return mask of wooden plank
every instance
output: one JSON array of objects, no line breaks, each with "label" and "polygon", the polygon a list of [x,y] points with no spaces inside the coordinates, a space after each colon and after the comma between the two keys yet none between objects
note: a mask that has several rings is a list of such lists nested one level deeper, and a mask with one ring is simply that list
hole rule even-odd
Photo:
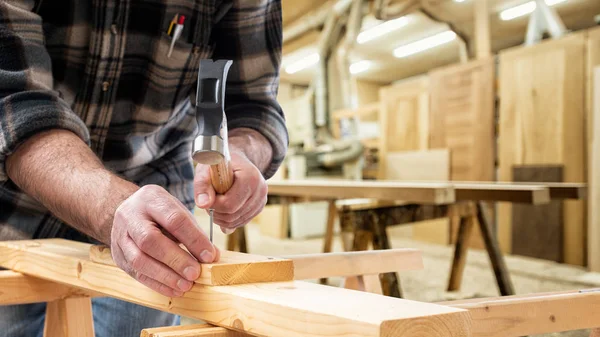
[{"label": "wooden plank", "polygon": [[0,243],[0,265],[14,270],[78,287],[92,290],[127,301],[200,320],[216,325],[258,336],[330,336],[334,335],[363,336],[397,336],[416,337],[433,336],[470,336],[470,317],[467,311],[439,305],[377,295],[298,281],[263,283],[216,287],[196,284],[183,297],[169,298],[159,294],[139,283],[117,267],[89,261],[90,244],[55,239],[32,241],[12,241]]},{"label": "wooden plank", "polygon": [[25,275],[9,270],[0,271],[0,305],[24,304],[50,302],[71,297],[86,297],[90,296],[94,297],[99,295],[92,292],[87,292],[50,281]]},{"label": "wooden plank", "polygon": [[[294,279],[294,269],[293,262],[290,260],[267,256],[262,256],[230,251],[220,251],[220,259],[217,263],[209,264],[201,264],[201,271],[200,276],[195,282],[200,284],[217,286],[263,282],[272,282],[289,281]],[[90,260],[97,263],[101,263],[111,265],[115,265],[108,247],[104,246],[95,245],[90,248]]]},{"label": "wooden plank", "polygon": [[[586,183],[584,164],[585,134],[584,120],[585,100],[585,32],[569,34],[561,39],[549,39],[533,46],[512,48],[500,52],[500,77],[499,166],[499,181],[514,181],[511,168],[515,165],[564,165],[565,174],[564,182]],[[565,263],[580,265],[584,264],[584,241],[585,235],[584,202],[577,200],[564,201],[564,243],[563,247]],[[504,252],[511,253],[511,204],[501,203],[498,206],[498,235]]]},{"label": "wooden plank", "polygon": [[439,304],[470,310],[473,321],[472,337],[513,337],[594,328],[600,326],[600,320],[595,310],[589,308],[596,308],[600,300],[600,291],[578,291],[571,291],[508,296],[497,298],[484,298],[444,302],[439,302]]},{"label": "wooden plank", "polygon": [[379,123],[381,132],[378,156],[379,156],[378,179],[385,179],[386,174],[388,152],[425,150],[429,148],[429,76],[418,76],[413,78],[406,79],[392,85],[381,88],[379,93],[380,109]]},{"label": "wooden plank", "polygon": [[[563,263],[563,206],[561,201],[555,200],[547,204],[537,205],[513,204],[512,209],[512,254],[554,261]],[[529,182],[534,181],[542,182],[549,181],[560,182],[563,178],[563,165],[531,165],[513,167],[513,177],[515,181]]]},{"label": "wooden plank", "polygon": [[589,162],[589,173],[590,195],[588,206],[588,234],[587,238],[588,256],[588,267],[591,271],[600,272],[600,66],[595,68],[594,89],[594,107],[592,119],[593,123],[593,139],[591,149],[591,156]]},{"label": "wooden plank", "polygon": [[381,273],[414,270],[419,270],[423,268],[422,253],[416,249],[400,248],[401,249],[378,250],[339,252],[319,254],[287,255],[283,257],[292,260],[294,264],[296,280],[316,279],[321,277],[352,276],[366,274],[377,274]]},{"label": "wooden plank", "polygon": [[246,337],[251,335],[240,332],[208,324],[192,324],[194,325],[175,326],[143,329],[141,333],[141,337]]},{"label": "wooden plank", "polygon": [[437,181],[444,180],[446,181],[450,179],[450,151],[447,149],[437,149],[435,150],[403,151],[401,152],[388,152],[386,163],[386,180],[402,181]]},{"label": "wooden plank", "polygon": [[70,298],[58,300],[48,303],[46,309],[46,316],[44,322],[44,337],[95,337],[91,299],[88,297],[80,297],[78,298]]},{"label": "wooden plank", "polygon": [[527,182],[511,181],[479,181],[475,182],[451,181],[455,186],[463,184],[469,185],[470,184],[482,184],[502,186],[518,186],[523,185],[544,187],[549,189],[550,200],[579,199],[586,199],[588,194],[588,184],[586,183],[551,182],[539,182],[531,181]]},{"label": "wooden plank", "polygon": [[514,184],[510,185],[506,184],[505,185],[481,183],[476,182],[474,183],[452,183],[456,191],[456,199],[459,201],[505,201],[515,203],[542,204],[550,202],[550,192],[548,187],[537,185]]},{"label": "wooden plank", "polygon": [[269,195],[290,196],[320,197],[336,199],[373,198],[380,200],[401,200],[409,202],[417,202],[437,204],[446,204],[455,202],[455,195],[454,190],[449,183],[409,182],[369,181],[335,180],[305,179],[307,180],[296,180],[276,181],[268,182],[269,191]]}]

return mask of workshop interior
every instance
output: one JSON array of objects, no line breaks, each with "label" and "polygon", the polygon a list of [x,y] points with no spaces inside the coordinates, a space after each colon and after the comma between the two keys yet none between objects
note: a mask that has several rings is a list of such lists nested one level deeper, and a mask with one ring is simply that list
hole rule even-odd
[{"label": "workshop interior", "polygon": [[[0,271],[0,304],[48,302],[45,337],[94,337],[90,299],[106,296],[181,315],[180,327],[149,327],[139,332],[141,337],[266,337],[326,336],[479,337],[600,337],[600,0],[280,0],[283,21],[282,50],[277,99],[284,114],[289,138],[288,150],[277,172],[267,180],[268,196],[264,209],[246,225],[226,234],[213,224],[213,211],[195,207],[193,217],[220,250],[222,261],[204,265],[199,280],[179,299],[156,294],[117,268],[107,247],[61,241],[0,242],[0,266],[12,270]],[[202,60],[195,105],[205,111],[201,118],[204,129],[193,144],[193,162],[212,166],[216,190],[226,194],[234,175],[227,163],[227,114],[222,101],[231,60]]]}]

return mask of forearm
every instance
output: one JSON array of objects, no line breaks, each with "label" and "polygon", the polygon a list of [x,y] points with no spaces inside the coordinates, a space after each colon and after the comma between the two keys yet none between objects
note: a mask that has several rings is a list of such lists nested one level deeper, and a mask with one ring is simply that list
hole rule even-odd
[{"label": "forearm", "polygon": [[258,132],[252,129],[246,128],[237,128],[230,131],[228,138],[231,151],[242,151],[248,159],[262,172],[265,172],[271,163],[273,155],[273,150],[268,140]]},{"label": "forearm", "polygon": [[40,202],[56,216],[75,228],[109,245],[113,215],[119,204],[137,190],[138,186],[118,177],[107,170],[85,143],[74,133],[64,130],[51,130],[33,136],[19,146],[15,152],[8,157],[6,164],[7,173],[11,180],[25,192]]}]

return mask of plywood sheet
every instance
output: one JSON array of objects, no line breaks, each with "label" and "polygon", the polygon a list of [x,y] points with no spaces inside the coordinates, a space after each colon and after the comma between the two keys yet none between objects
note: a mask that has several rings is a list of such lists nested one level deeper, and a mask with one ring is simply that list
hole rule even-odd
[{"label": "plywood sheet", "polygon": [[[465,181],[495,181],[495,173],[494,90],[495,67],[492,57],[463,64],[450,66],[430,72],[431,90],[430,135],[430,149],[447,148],[451,151],[450,179]],[[469,242],[469,247],[481,249],[485,246],[478,227],[474,227],[473,236]],[[454,221],[451,227],[451,237],[455,237],[458,227],[458,222]]]},{"label": "plywood sheet", "polygon": [[[549,260],[561,263],[563,259],[563,206],[561,201],[555,200],[549,203],[538,205],[514,204],[512,212],[512,224],[514,229],[512,233],[512,254]],[[532,165],[530,166],[519,166],[513,167],[513,177],[516,182],[561,182],[563,178],[563,165]]]},{"label": "plywood sheet", "polygon": [[380,118],[381,132],[379,158],[379,179],[386,179],[386,161],[388,152],[406,151],[425,150],[429,148],[428,140],[429,128],[429,81],[427,76],[422,76],[400,82],[391,86],[385,87],[380,90]]},{"label": "plywood sheet", "polygon": [[[499,181],[513,181],[512,168],[515,165],[549,164],[564,165],[564,182],[585,182],[584,170],[585,134],[584,126],[585,92],[585,46],[586,40],[584,34],[571,34],[559,40],[550,40],[531,47],[506,50],[500,53],[500,105],[499,140]],[[580,265],[584,264],[584,203],[580,201],[565,201],[564,228],[564,255],[566,263]],[[504,252],[511,252],[511,205],[501,203],[498,208],[498,231],[500,244]]]}]

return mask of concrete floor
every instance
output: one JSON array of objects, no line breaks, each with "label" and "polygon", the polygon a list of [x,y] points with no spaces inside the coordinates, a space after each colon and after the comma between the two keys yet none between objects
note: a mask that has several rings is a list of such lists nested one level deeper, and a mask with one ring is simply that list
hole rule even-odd
[{"label": "concrete floor", "polygon": [[[404,238],[392,229],[389,233],[393,248],[416,248],[422,250],[425,268],[418,271],[403,272],[400,276],[403,293],[406,299],[430,302],[477,297],[499,296],[492,269],[485,251],[469,250],[461,290],[456,292],[448,292],[446,289],[453,251],[453,247],[424,243]],[[588,272],[582,268],[522,257],[507,256],[506,260],[517,295],[530,293],[600,287],[600,274]],[[323,243],[322,238],[299,240],[281,240],[261,235],[257,225],[251,224],[247,226],[248,248],[251,253],[270,255],[279,255],[321,252]],[[562,333],[539,335],[537,336],[585,337],[589,336],[589,331],[575,331]],[[219,248],[225,247],[225,236],[217,228],[214,239]],[[205,228],[208,218],[198,211],[197,217],[200,225]],[[342,251],[341,241],[335,237],[333,251]],[[198,323],[196,321],[184,318],[182,324]],[[340,280],[335,278],[330,280],[332,285],[338,285]]]}]

